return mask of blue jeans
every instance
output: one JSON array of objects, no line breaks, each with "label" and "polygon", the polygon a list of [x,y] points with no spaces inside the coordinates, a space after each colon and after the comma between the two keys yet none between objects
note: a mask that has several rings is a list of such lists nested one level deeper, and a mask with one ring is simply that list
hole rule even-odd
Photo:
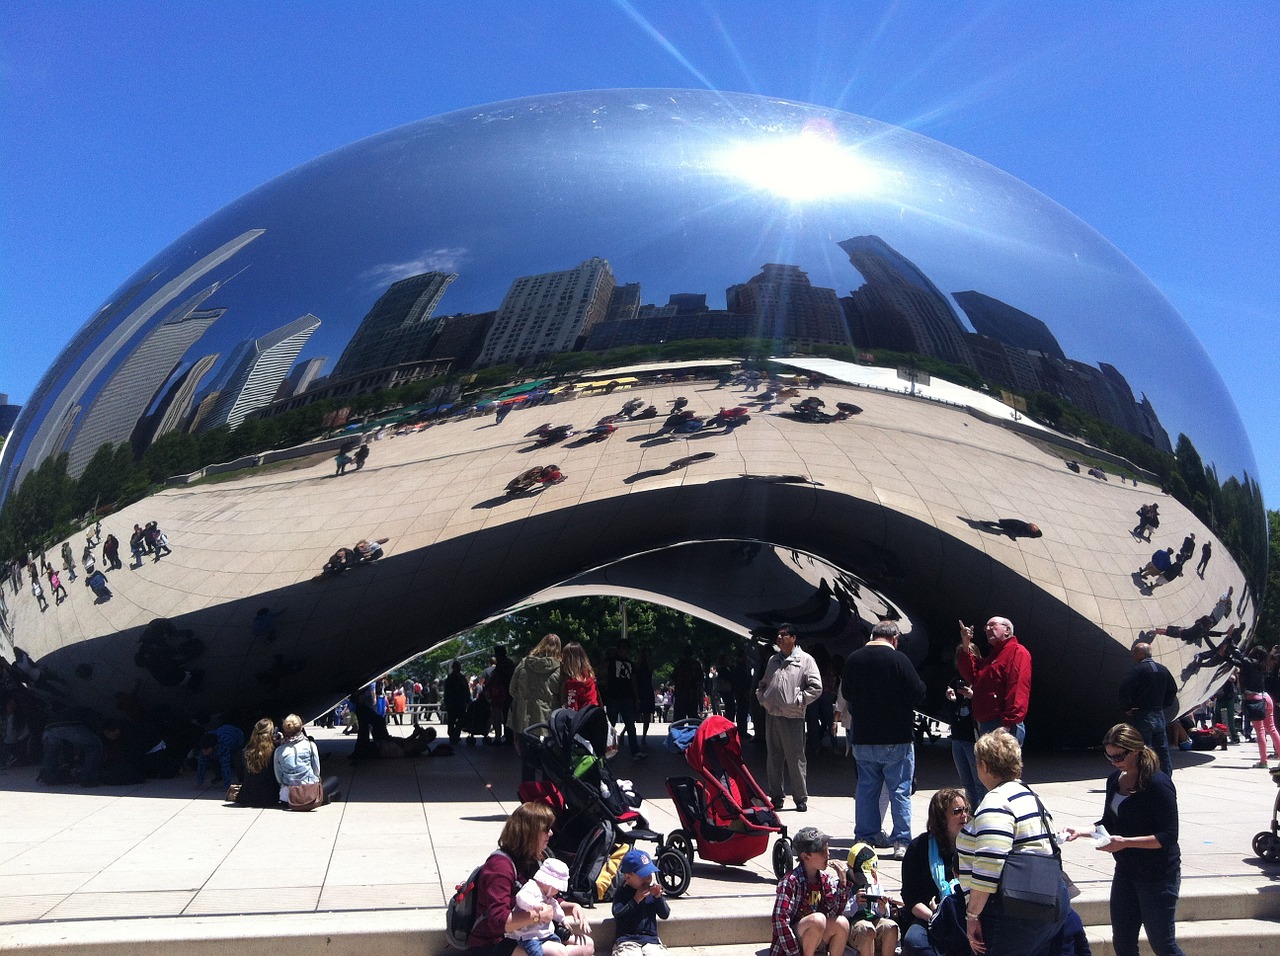
[{"label": "blue jeans", "polygon": [[1158,757],[1161,771],[1171,776],[1173,771],[1170,754],[1167,732],[1167,725],[1163,711],[1139,711],[1132,721],[1133,726],[1141,732],[1144,742],[1154,750]]},{"label": "blue jeans", "polygon": [[[996,720],[978,722],[978,735],[989,733],[1002,726],[1002,721]],[[1021,748],[1025,741],[1025,725],[1021,722],[1009,730],[1015,736]]]},{"label": "blue jeans", "polygon": [[920,923],[913,923],[907,929],[901,940],[901,948],[903,956],[939,956],[929,941],[927,927]]},{"label": "blue jeans", "polygon": [[984,941],[986,945],[986,956],[1054,956],[1053,944],[1062,945],[1059,938],[1066,915],[1071,908],[1066,884],[1064,880],[1059,887],[1060,908],[1064,916],[1062,921],[1047,923],[1005,916],[1001,910],[998,896],[991,896],[983,911],[981,922]]},{"label": "blue jeans", "polygon": [[855,838],[860,841],[873,841],[879,836],[881,819],[879,798],[882,787],[888,791],[893,830],[890,836],[891,842],[911,842],[911,790],[914,771],[914,747],[910,742],[899,744],[855,744],[853,748],[858,773],[855,812]]},{"label": "blue jeans", "polygon": [[974,748],[974,741],[967,741],[951,740],[953,761],[958,771],[962,783],[972,807],[976,809],[987,792],[977,775]]},{"label": "blue jeans", "polygon": [[1156,956],[1184,956],[1175,939],[1175,914],[1180,885],[1180,870],[1175,867],[1167,874],[1148,880],[1135,880],[1116,872],[1113,878],[1110,900],[1114,950],[1117,956],[1137,956],[1139,927],[1145,928],[1148,941]]}]

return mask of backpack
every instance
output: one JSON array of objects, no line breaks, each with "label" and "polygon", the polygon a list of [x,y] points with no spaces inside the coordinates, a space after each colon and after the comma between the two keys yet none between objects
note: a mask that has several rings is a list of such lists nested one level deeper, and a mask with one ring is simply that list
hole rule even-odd
[{"label": "backpack", "polygon": [[[478,881],[484,864],[474,868],[463,882],[457,885],[447,904],[445,926],[446,942],[453,948],[464,950],[468,949],[468,940],[476,920],[476,902]],[[498,849],[497,853],[511,860],[505,852]]]}]

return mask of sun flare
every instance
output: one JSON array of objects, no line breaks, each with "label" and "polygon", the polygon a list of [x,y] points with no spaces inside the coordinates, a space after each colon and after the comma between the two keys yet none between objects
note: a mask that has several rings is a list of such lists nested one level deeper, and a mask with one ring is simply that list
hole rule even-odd
[{"label": "sun flare", "polygon": [[754,186],[790,200],[802,201],[870,194],[878,189],[881,179],[878,170],[851,147],[841,144],[823,131],[806,130],[799,134],[765,141],[736,143],[722,154],[717,165],[725,172]]}]

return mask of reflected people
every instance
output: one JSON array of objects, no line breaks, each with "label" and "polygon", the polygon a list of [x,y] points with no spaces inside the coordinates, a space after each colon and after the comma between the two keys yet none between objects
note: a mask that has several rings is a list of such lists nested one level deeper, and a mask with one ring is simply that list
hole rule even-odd
[{"label": "reflected people", "polygon": [[[3,623],[43,669],[77,675],[66,701],[104,715],[140,676],[147,704],[187,721],[215,712],[323,714],[349,689],[512,609],[563,598],[624,593],[683,611],[739,637],[762,624],[749,609],[796,606],[826,578],[863,584],[817,605],[804,635],[847,655],[855,620],[876,621],[876,606],[899,608],[912,623],[907,655],[941,702],[955,621],[1009,615],[1038,665],[1032,739],[1038,745],[1093,742],[1111,725],[1124,656],[1138,629],[1177,620],[1234,586],[1246,634],[1256,621],[1267,559],[1266,518],[1251,446],[1220,377],[1166,297],[1102,236],[1024,183],[945,144],[861,116],[771,97],[672,89],[568,92],[476,106],[387,131],[308,162],[220,209],[120,279],[31,391],[0,453],[0,557],[18,583]],[[1199,648],[1169,644],[1167,661],[1186,699],[1207,699],[1226,677],[1217,667],[1187,668]],[[700,549],[710,542],[763,549],[738,584]],[[258,608],[290,608],[288,637],[254,641],[244,625]],[[1123,573],[1188,540],[1195,548],[1144,583]],[[372,532],[395,540],[375,562],[352,543]],[[1079,687],[1074,660],[1099,660],[1098,681]],[[1158,499],[1160,520],[1134,526],[1134,514]]]}]

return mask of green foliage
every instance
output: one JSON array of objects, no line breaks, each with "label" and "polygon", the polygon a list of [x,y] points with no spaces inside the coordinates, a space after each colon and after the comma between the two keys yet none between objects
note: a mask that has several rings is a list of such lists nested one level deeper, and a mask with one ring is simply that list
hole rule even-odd
[{"label": "green foliage", "polygon": [[1257,642],[1269,647],[1280,643],[1280,511],[1272,510],[1267,513],[1269,528],[1269,566],[1267,576],[1265,596],[1261,605],[1256,637]]},{"label": "green foliage", "polygon": [[[463,669],[472,674],[486,667],[493,645],[506,645],[509,654],[517,660],[535,646],[546,633],[556,633],[564,643],[580,642],[599,668],[607,650],[621,638],[622,606],[618,598],[594,596],[570,599],[519,609],[506,617],[468,631],[392,672],[391,677],[444,678],[454,658],[473,655]],[[658,681],[668,679],[671,668],[686,647],[692,647],[696,656],[706,663],[735,648],[734,640],[742,640],[720,628],[673,609],[643,601],[626,600],[629,643],[633,659],[646,647],[656,665],[655,676]]]}]

